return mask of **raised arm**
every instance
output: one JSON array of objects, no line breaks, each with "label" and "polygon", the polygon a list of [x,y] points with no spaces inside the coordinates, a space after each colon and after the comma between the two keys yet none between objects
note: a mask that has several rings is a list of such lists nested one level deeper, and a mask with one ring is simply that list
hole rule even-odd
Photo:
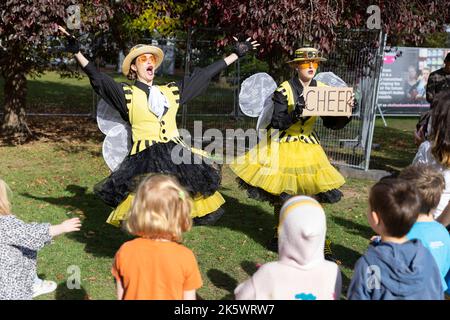
[{"label": "raised arm", "polygon": [[62,33],[67,37],[67,42],[66,50],[69,52],[74,53],[74,55],[77,61],[82,68],[84,68],[88,65],[89,61],[81,52],[80,49],[79,44],[75,37],[71,36],[64,28],[58,25],[58,30]]},{"label": "raised arm", "polygon": [[83,69],[88,65],[89,61],[80,51],[74,55],[78,63]]},{"label": "raised arm", "polygon": [[94,64],[91,62],[81,53],[78,41],[59,25],[58,28],[66,37],[67,41],[66,51],[73,53],[75,58],[89,78],[92,87],[96,93],[100,96],[111,106],[118,110],[124,120],[128,121],[128,111],[122,85],[116,82],[108,75],[98,71]]},{"label": "raised arm", "polygon": [[180,82],[178,84],[180,91],[180,104],[186,103],[203,93],[209,85],[211,79],[227,67],[242,57],[246,55],[248,51],[256,49],[259,45],[256,41],[249,42],[250,38],[249,38],[244,42],[237,42],[234,49],[234,52],[226,57],[204,68],[196,68],[191,75],[187,76]]},{"label": "raised arm", "polygon": [[69,219],[58,225],[51,225],[48,223],[26,223],[11,215],[0,221],[0,241],[9,245],[26,248],[35,251],[39,250],[53,238],[59,235],[66,233],[80,230],[81,224],[79,218]]}]

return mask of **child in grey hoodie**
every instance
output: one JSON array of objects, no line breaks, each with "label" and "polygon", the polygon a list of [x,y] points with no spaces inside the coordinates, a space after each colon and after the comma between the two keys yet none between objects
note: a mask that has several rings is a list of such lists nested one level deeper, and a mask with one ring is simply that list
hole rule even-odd
[{"label": "child in grey hoodie", "polygon": [[417,190],[406,181],[399,179],[384,179],[372,187],[369,197],[369,209],[367,213],[369,223],[372,229],[381,236],[381,241],[371,244],[366,252],[356,263],[353,276],[348,291],[348,298],[352,300],[392,300],[396,299],[409,300],[442,300],[444,296],[439,270],[431,253],[422,245],[421,241],[416,239],[408,241],[406,235],[416,221],[421,208],[421,201]]}]

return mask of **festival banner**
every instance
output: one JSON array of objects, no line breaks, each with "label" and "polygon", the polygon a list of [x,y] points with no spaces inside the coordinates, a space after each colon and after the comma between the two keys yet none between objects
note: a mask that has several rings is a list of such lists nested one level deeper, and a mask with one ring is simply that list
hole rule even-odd
[{"label": "festival banner", "polygon": [[390,53],[385,53],[378,94],[378,105],[381,111],[385,115],[418,115],[429,109],[429,104],[426,99],[426,86],[430,73],[444,66],[444,58],[450,49],[435,48],[399,47],[397,52],[401,52],[401,56],[396,56],[396,52]]}]

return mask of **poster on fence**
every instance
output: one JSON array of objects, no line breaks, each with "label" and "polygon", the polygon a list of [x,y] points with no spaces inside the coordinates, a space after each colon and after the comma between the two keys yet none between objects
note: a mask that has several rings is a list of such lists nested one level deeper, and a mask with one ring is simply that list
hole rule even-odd
[{"label": "poster on fence", "polygon": [[400,56],[396,58],[396,53],[385,53],[379,87],[378,96],[378,104],[384,115],[418,115],[429,109],[429,104],[426,99],[426,86],[430,73],[444,66],[444,58],[450,49],[434,48],[399,47],[397,52],[401,52]]}]

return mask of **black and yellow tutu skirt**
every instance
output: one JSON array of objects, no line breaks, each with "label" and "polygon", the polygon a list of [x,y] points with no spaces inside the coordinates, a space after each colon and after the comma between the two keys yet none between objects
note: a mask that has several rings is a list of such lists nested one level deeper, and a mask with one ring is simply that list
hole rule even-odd
[{"label": "black and yellow tutu skirt", "polygon": [[200,218],[219,210],[225,200],[218,191],[221,181],[221,171],[219,167],[213,165],[211,160],[204,157],[201,153],[191,149],[183,147],[183,159],[191,159],[185,163],[176,164],[172,160],[171,156],[173,148],[178,145],[173,141],[166,143],[157,143],[136,154],[127,156],[118,169],[94,187],[94,193],[98,196],[107,204],[115,209],[108,218],[107,222],[116,226],[120,226],[120,221],[125,219],[133,200],[136,189],[141,181],[150,174],[166,174],[176,177],[178,181],[189,193],[193,200],[193,209],[191,214],[193,218]]},{"label": "black and yellow tutu skirt", "polygon": [[315,195],[337,189],[345,183],[343,176],[331,165],[323,149],[320,144],[305,143],[299,140],[287,142],[279,142],[271,140],[267,143],[260,143],[243,155],[236,158],[230,166],[231,170],[238,176],[241,186],[247,189],[250,196],[255,194],[254,198],[271,201],[283,193],[290,195]]}]

